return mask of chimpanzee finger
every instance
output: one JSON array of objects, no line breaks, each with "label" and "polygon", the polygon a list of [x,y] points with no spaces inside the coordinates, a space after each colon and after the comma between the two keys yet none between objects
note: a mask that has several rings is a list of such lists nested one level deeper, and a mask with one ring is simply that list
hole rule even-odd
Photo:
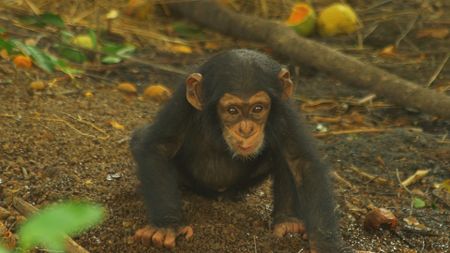
[{"label": "chimpanzee finger", "polygon": [[164,243],[163,243],[165,248],[171,249],[175,247],[176,245],[176,237],[177,237],[174,231],[172,230],[168,230],[165,236]]},{"label": "chimpanzee finger", "polygon": [[193,234],[193,228],[190,226],[183,226],[185,227],[181,227],[178,232],[178,235],[184,235],[186,240],[190,240],[192,238]]},{"label": "chimpanzee finger", "polygon": [[145,226],[145,227],[140,229],[136,231],[134,236],[134,240],[139,241],[144,245],[149,246],[151,243],[152,237],[153,235],[156,231],[156,229],[155,229],[150,226]]},{"label": "chimpanzee finger", "polygon": [[166,235],[166,231],[162,229],[158,229],[154,235],[153,234],[152,241],[153,245],[159,248],[162,248],[164,243],[164,240]]},{"label": "chimpanzee finger", "polygon": [[285,225],[286,224],[276,224],[274,227],[273,234],[277,237],[283,237],[286,233],[287,229]]}]

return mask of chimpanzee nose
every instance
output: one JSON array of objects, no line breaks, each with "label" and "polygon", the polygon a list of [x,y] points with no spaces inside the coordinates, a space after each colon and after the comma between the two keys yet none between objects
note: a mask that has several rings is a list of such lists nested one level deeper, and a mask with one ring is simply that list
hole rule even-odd
[{"label": "chimpanzee nose", "polygon": [[240,123],[239,130],[239,135],[244,138],[248,138],[254,134],[255,132],[255,128],[253,123],[246,121],[244,121]]}]

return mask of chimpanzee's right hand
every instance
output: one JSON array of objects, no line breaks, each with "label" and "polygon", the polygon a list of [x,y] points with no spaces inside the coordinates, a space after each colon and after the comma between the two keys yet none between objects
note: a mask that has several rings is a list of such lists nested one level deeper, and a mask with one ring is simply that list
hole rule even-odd
[{"label": "chimpanzee's right hand", "polygon": [[138,241],[147,246],[153,245],[160,248],[166,248],[171,249],[176,246],[176,238],[183,235],[188,241],[193,235],[193,230],[191,226],[182,226],[178,228],[161,228],[155,227],[148,225],[138,230],[135,232],[134,239],[136,241]]}]

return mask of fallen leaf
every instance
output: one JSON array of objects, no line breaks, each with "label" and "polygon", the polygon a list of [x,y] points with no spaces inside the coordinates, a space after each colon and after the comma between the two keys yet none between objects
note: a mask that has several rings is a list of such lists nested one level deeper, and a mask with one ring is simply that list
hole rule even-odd
[{"label": "fallen leaf", "polygon": [[426,205],[425,201],[420,198],[416,197],[414,197],[413,200],[413,207],[417,209],[424,208]]},{"label": "fallen leaf", "polygon": [[1,49],[0,52],[0,57],[5,60],[9,60],[10,59],[8,51],[5,49]]},{"label": "fallen leaf", "polygon": [[30,83],[30,88],[34,90],[42,90],[46,88],[46,84],[41,80],[37,80],[39,81],[34,81]]},{"label": "fallen leaf", "polygon": [[442,39],[446,38],[449,34],[450,32],[448,28],[427,28],[425,29],[419,30],[416,35],[417,38],[429,38]]},{"label": "fallen leaf", "polygon": [[136,86],[134,84],[126,82],[124,82],[119,84],[118,83],[117,89],[125,93],[134,94],[137,92]]},{"label": "fallen leaf", "polygon": [[23,55],[19,55],[15,57],[13,61],[16,66],[16,67],[25,68],[30,68],[32,65],[32,61],[30,57]]},{"label": "fallen leaf", "polygon": [[387,46],[381,50],[378,54],[380,55],[378,56],[385,57],[393,57],[397,56],[396,47],[393,45],[389,45]]},{"label": "fallen leaf", "polygon": [[125,126],[119,123],[115,120],[111,120],[110,122],[109,120],[109,124],[114,128],[120,130],[124,130],[125,128]]},{"label": "fallen leaf", "polygon": [[391,211],[384,208],[375,208],[367,214],[364,221],[364,228],[367,230],[375,230],[381,228],[395,229],[398,225],[398,221],[394,214]]},{"label": "fallen leaf", "polygon": [[416,229],[418,230],[422,230],[426,229],[426,227],[425,225],[420,223],[415,217],[410,216],[408,217],[403,219],[407,225],[412,226]]}]

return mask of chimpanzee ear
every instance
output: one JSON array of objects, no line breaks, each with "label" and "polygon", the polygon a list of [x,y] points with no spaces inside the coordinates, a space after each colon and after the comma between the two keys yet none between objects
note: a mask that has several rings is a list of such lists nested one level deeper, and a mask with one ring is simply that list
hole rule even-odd
[{"label": "chimpanzee ear", "polygon": [[192,73],[186,80],[186,98],[189,103],[195,108],[198,110],[202,110],[202,105],[200,97],[201,97],[202,76],[200,73]]},{"label": "chimpanzee ear", "polygon": [[279,71],[278,78],[280,79],[283,90],[282,99],[285,100],[289,99],[293,94],[294,90],[294,86],[292,81],[290,77],[290,73],[287,69],[283,68]]}]

